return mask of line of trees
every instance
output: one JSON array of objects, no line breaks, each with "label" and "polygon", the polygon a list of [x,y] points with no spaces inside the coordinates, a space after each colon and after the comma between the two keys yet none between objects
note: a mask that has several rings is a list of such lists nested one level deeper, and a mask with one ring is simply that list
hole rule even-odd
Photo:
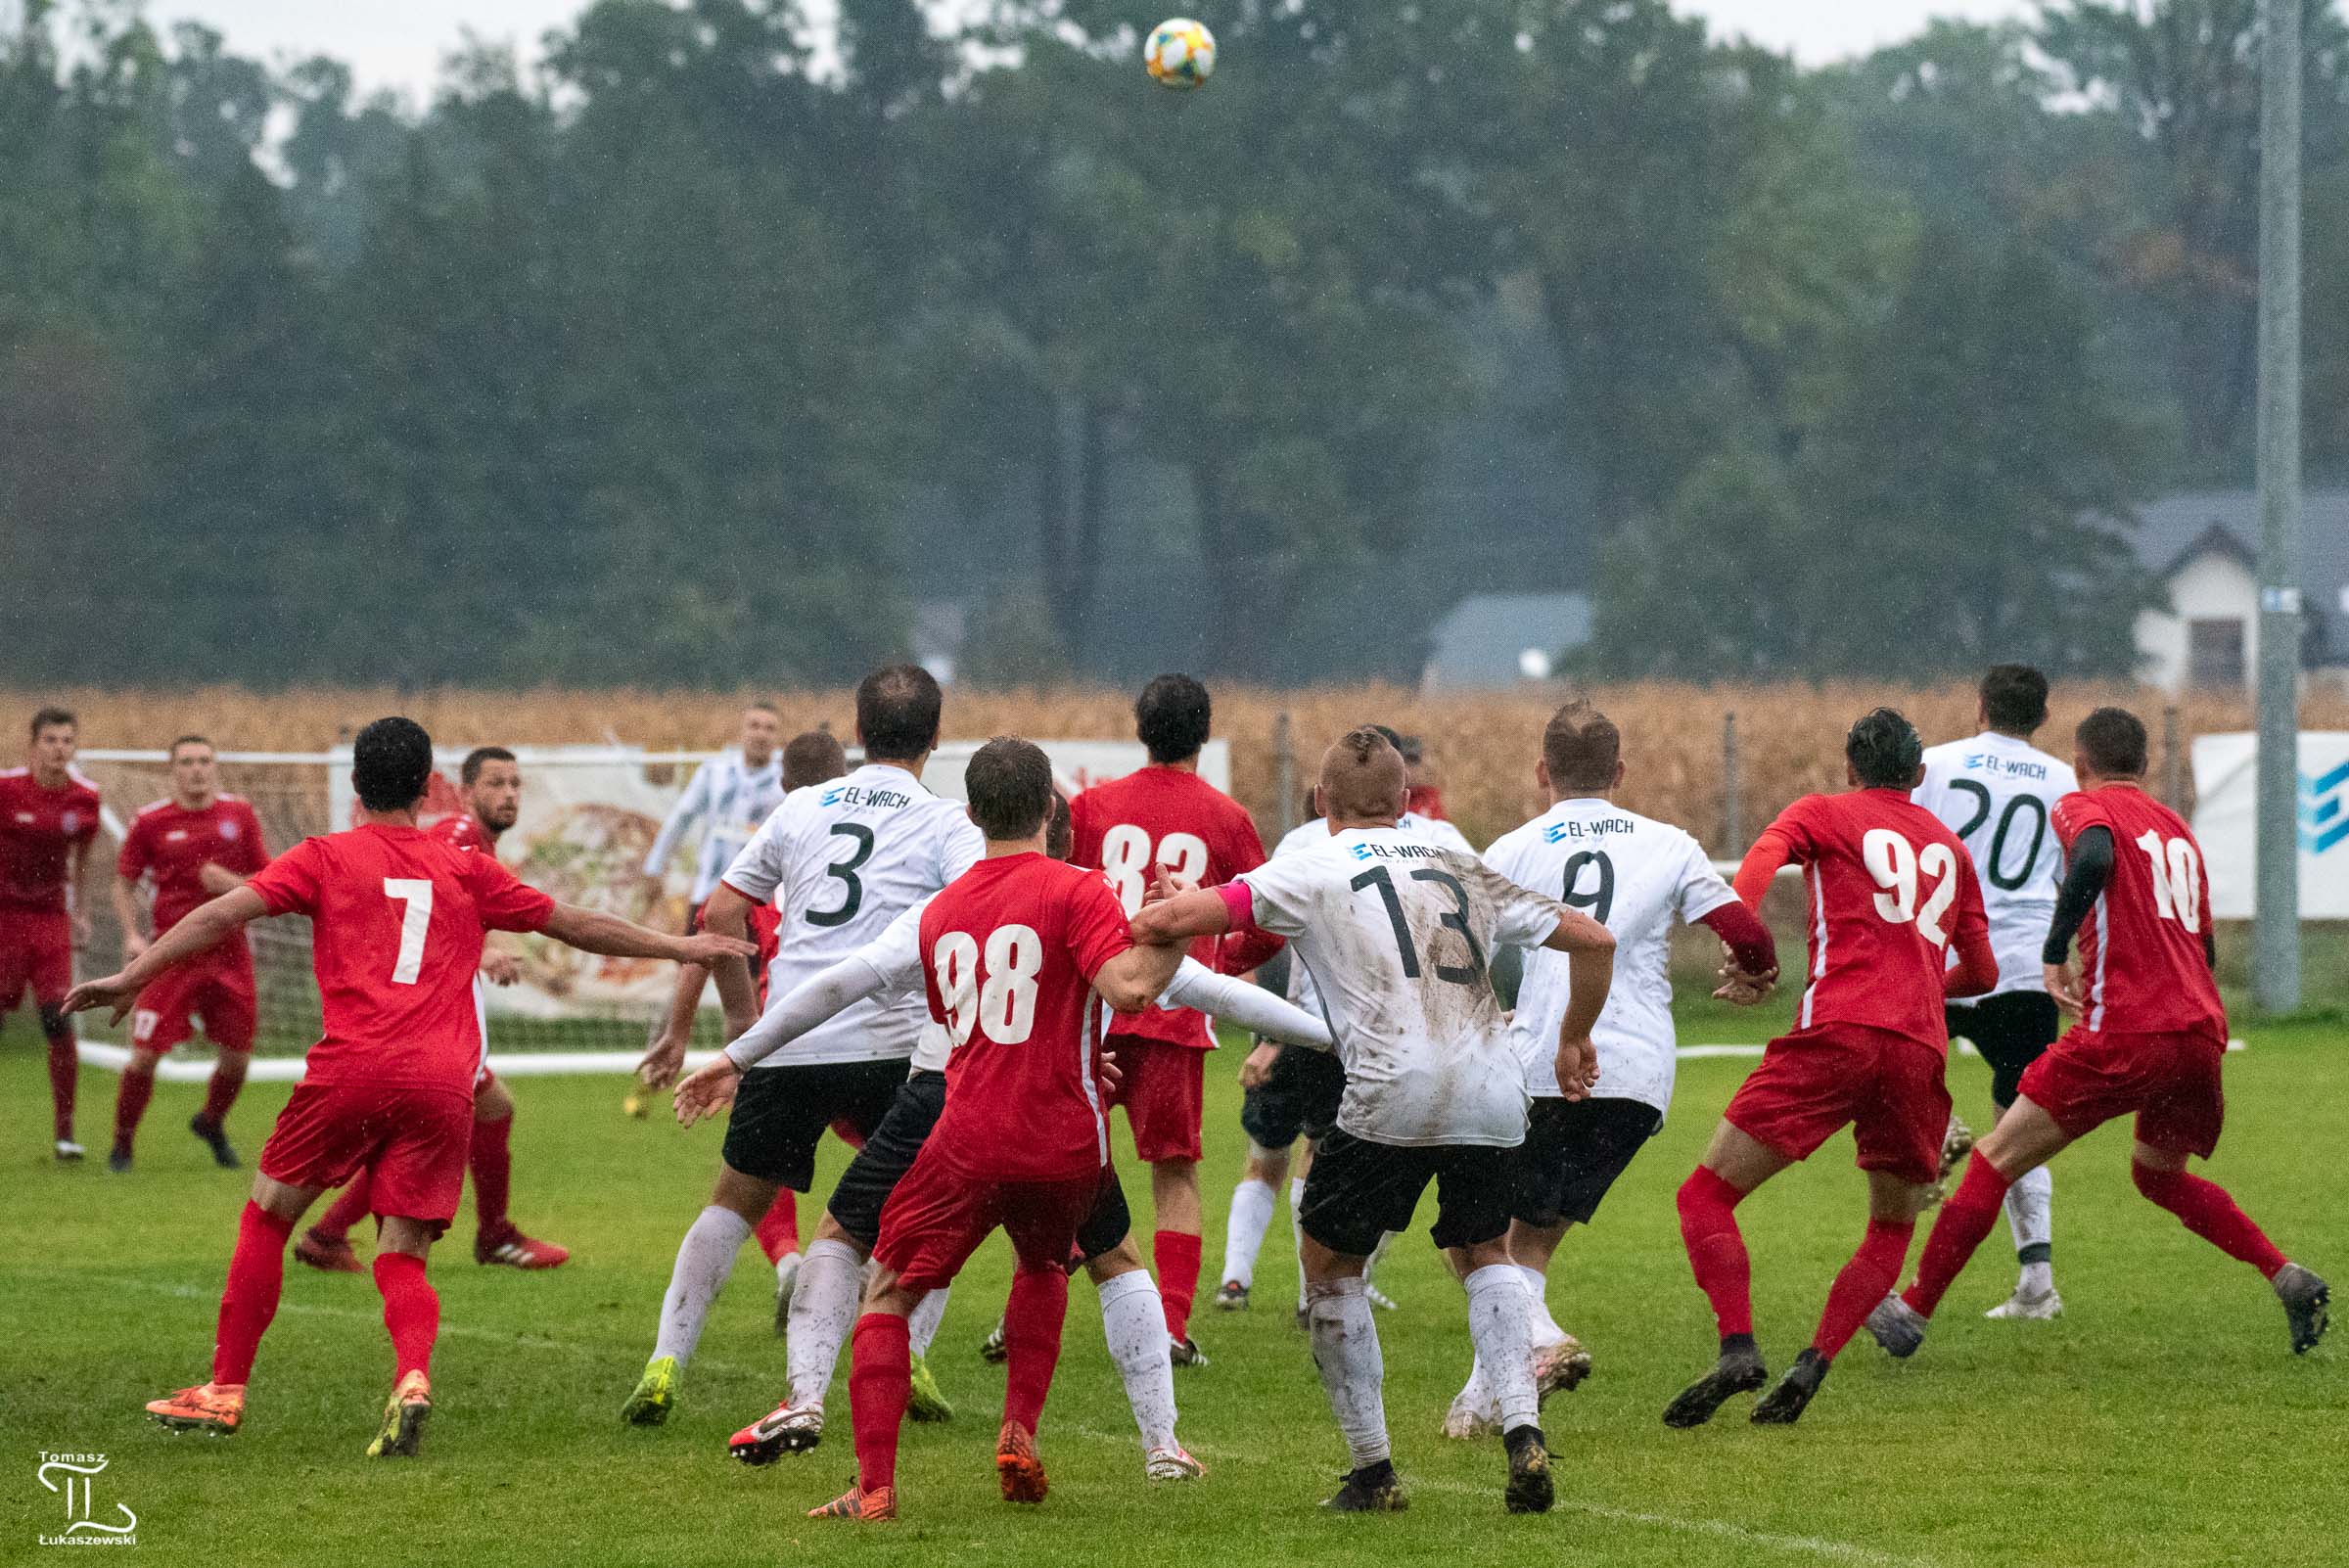
[{"label": "line of trees", "polygon": [[[1927,676],[2000,655],[2078,672],[2125,672],[2144,580],[2116,519],[2158,488],[2247,475],[2256,268],[2256,0],[2050,3],[2034,28],[1945,24],[1855,64],[1810,71],[1644,0],[1237,0],[1217,18],[1224,69],[1206,93],[1167,95],[1140,73],[1128,3],[1006,0],[951,37],[913,0],[840,0],[837,47],[818,55],[796,0],[595,0],[528,71],[482,47],[452,57],[426,111],[362,97],[333,60],[269,69],[194,24],[159,33],[127,0],[27,0],[0,57],[0,679],[829,682],[908,648],[918,601],[967,606],[969,677],[1118,676],[1167,662],[1266,680],[1409,672],[1452,595],[1483,588],[1584,588],[1600,607],[1593,664],[1611,673]],[[2307,0],[2311,465],[2349,466],[2349,43],[2330,0]]]}]

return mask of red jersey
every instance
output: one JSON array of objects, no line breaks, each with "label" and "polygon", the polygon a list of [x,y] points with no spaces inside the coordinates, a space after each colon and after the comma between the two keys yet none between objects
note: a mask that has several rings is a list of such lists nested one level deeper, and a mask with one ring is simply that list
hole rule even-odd
[{"label": "red jersey", "polygon": [[0,771],[0,904],[29,910],[62,911],[66,908],[71,846],[90,842],[100,827],[100,798],[97,789],[78,775],[69,772],[67,783],[56,789],[42,788],[27,766]]},{"label": "red jersey", "polygon": [[1070,1179],[1093,1174],[1108,1164],[1107,1127],[1098,1082],[1091,983],[1103,965],[1131,946],[1128,917],[1103,876],[1032,853],[983,860],[929,900],[920,920],[920,943],[930,1012],[951,1035],[946,1103],[931,1141],[957,1168],[978,1178],[1011,1181]]},{"label": "red jersey", "polygon": [[456,849],[474,851],[496,857],[495,841],[470,811],[461,810],[453,814],[441,817],[425,829],[430,836]]},{"label": "red jersey", "polygon": [[223,793],[204,808],[191,810],[169,798],[153,803],[138,813],[124,838],[116,862],[117,875],[129,882],[151,875],[154,882],[153,926],[158,937],[214,896],[203,884],[201,870],[207,862],[247,877],[261,869],[269,859],[256,814],[242,797]]},{"label": "red jersey", "polygon": [[2228,1023],[2204,945],[2209,900],[2208,880],[2199,846],[2185,820],[2134,785],[2111,785],[2066,795],[2056,804],[2051,822],[2067,855],[2082,831],[2104,826],[2114,841],[2114,871],[2077,937],[2091,1031],[2138,1034],[2198,1034],[2225,1041]]},{"label": "red jersey", "polygon": [[491,855],[452,849],[421,829],[373,824],[300,842],[247,883],[273,914],[300,913],[313,919],[313,965],[323,1003],[324,1037],[309,1050],[304,1082],[454,1087],[470,1091],[483,1054],[473,991],[486,930],[536,931],[556,907],[553,899],[522,883]]},{"label": "red jersey", "polygon": [[[1189,770],[1152,763],[1129,775],[1087,789],[1072,800],[1073,864],[1104,871],[1128,917],[1138,910],[1158,863],[1211,888],[1265,864],[1266,856],[1256,827],[1246,809]],[[1207,1050],[1215,1046],[1205,1014],[1194,1010],[1152,1007],[1137,1015],[1121,1015],[1115,1032]],[[1210,938],[1193,945],[1193,956],[1213,967],[1216,945]]]},{"label": "red jersey", "polygon": [[1804,867],[1808,907],[1808,985],[1800,1004],[1800,1029],[1839,1023],[1892,1032],[1946,1052],[1945,971],[1951,946],[1987,944],[1987,918],[1974,865],[1959,840],[1929,810],[1912,803],[1906,790],[1863,789],[1844,794],[1807,796],[1788,807],[1763,835],[1757,853],[1775,836],[1787,859]]}]

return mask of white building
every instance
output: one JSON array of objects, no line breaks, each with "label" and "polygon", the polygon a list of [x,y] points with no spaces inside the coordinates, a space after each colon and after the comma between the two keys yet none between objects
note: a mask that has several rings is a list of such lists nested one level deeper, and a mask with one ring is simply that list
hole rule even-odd
[{"label": "white building", "polygon": [[[2167,591],[2168,609],[2142,612],[2135,628],[2142,677],[2162,690],[2241,690],[2252,684],[2258,646],[2258,591],[2255,569],[2260,523],[2255,491],[2180,492],[2142,507],[2134,540],[2141,560]],[[2301,535],[2302,665],[2309,677],[2349,683],[2349,490],[2310,490],[2305,494]]]}]

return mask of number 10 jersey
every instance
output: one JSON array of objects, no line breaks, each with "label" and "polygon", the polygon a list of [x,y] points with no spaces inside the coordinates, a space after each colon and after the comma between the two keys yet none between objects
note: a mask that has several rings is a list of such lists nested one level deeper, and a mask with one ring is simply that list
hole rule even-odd
[{"label": "number 10 jersey", "polygon": [[[870,762],[838,779],[794,791],[776,807],[724,873],[723,883],[755,903],[774,903],[779,916],[778,948],[767,966],[769,1003],[881,935],[898,916],[967,871],[985,853],[984,839],[961,804],[937,797],[904,768]],[[919,996],[857,1003],[760,1063],[760,1068],[850,1063],[911,1057],[928,1018]]]},{"label": "number 10 jersey", "polygon": [[1911,798],[1939,817],[1963,844],[1977,870],[2000,976],[1993,994],[2043,990],[2041,953],[2054,910],[2064,855],[2050,822],[2055,803],[2077,788],[2073,767],[2014,737],[1988,731],[1972,739],[1936,746],[1924,752],[1925,776]]}]

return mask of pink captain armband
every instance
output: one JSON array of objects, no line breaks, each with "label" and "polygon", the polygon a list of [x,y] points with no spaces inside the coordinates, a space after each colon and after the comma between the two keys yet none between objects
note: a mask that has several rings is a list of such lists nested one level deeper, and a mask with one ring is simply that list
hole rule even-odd
[{"label": "pink captain armband", "polygon": [[1258,929],[1254,918],[1252,894],[1246,883],[1235,880],[1219,886],[1213,890],[1223,901],[1229,914],[1229,930],[1234,933],[1248,933]]}]

